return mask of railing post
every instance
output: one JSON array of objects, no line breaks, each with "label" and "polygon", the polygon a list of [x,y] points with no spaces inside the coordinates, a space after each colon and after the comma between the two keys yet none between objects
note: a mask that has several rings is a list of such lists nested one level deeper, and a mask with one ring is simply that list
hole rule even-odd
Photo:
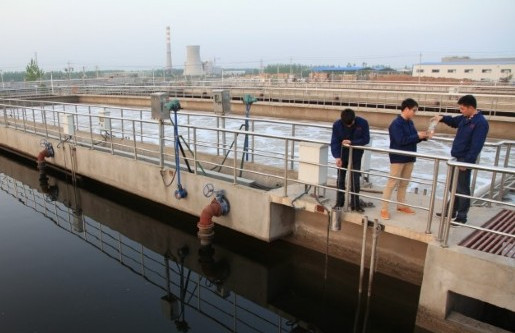
[{"label": "railing post", "polygon": [[92,150],[94,145],[93,142],[93,128],[92,121],[91,110],[91,106],[88,106],[88,114],[89,122],[90,140],[90,147]]},{"label": "railing post", "polygon": [[[472,172],[471,190],[471,196],[473,196],[475,192],[476,183],[477,179],[478,170],[476,169],[475,168]],[[479,163],[481,156],[481,152],[480,152],[476,160],[477,163]]]},{"label": "railing post", "polygon": [[[508,167],[510,158],[511,148],[511,142],[507,142],[509,143],[506,143],[506,149],[505,158],[503,166],[506,168]],[[500,201],[502,201],[504,196],[504,185],[506,173],[502,173],[498,199]]]},{"label": "railing post", "polygon": [[[216,116],[216,127],[217,129],[216,134],[216,138],[217,156],[221,155],[220,154],[220,134],[221,134],[219,130],[218,130],[220,127],[220,117],[218,116]],[[189,124],[189,114],[188,116],[188,126]],[[189,132],[189,127],[188,130]]]},{"label": "railing post", "polygon": [[[492,178],[490,186],[489,195],[489,199],[493,199],[493,193],[495,189],[496,174],[498,173],[494,172],[496,171],[492,172]],[[496,153],[494,162],[494,166],[497,167],[498,167],[500,154],[501,146],[502,145],[497,145],[496,148]],[[491,203],[489,201],[487,204],[487,207],[491,207]]]},{"label": "railing post", "polygon": [[288,183],[288,151],[289,143],[287,138],[285,141],[285,147],[284,160],[285,158],[284,165],[284,196],[285,198],[288,194],[288,189],[287,191]]},{"label": "railing post", "polygon": [[4,117],[5,127],[8,127],[7,111],[5,104],[3,107],[3,113]]},{"label": "railing post", "polygon": [[438,241],[442,241],[443,233],[443,229],[445,218],[446,210],[447,212],[446,206],[448,201],[450,188],[451,180],[453,174],[451,166],[447,164],[447,169],[446,182],[445,184],[443,196],[441,213],[440,222],[438,233],[436,240]]},{"label": "railing post", "polygon": [[34,107],[33,109],[32,107],[33,124],[34,130],[35,135],[37,133],[36,126],[35,111]]},{"label": "railing post", "polygon": [[[353,164],[352,157],[353,149],[351,145],[347,146],[349,151],[348,156],[348,161],[346,177],[345,182],[345,202],[344,207],[345,211],[349,211],[350,197],[351,184],[352,180],[352,174],[351,176],[352,170],[352,162]],[[343,156],[340,157],[343,158]]]},{"label": "railing post", "polygon": [[48,132],[48,127],[46,113],[46,111],[43,107],[42,111],[41,116],[42,114],[42,120],[44,124],[45,128],[45,135],[47,139],[49,137]]},{"label": "railing post", "polygon": [[[251,158],[251,159],[252,164],[255,160],[255,135],[252,135],[251,140],[252,153]],[[251,132],[254,133],[255,133],[255,123],[254,119],[251,119]]]},{"label": "railing post", "polygon": [[429,206],[428,217],[427,221],[426,234],[430,234],[431,232],[431,227],[434,208],[435,199],[438,180],[439,167],[440,161],[439,159],[435,159],[434,161],[433,176],[433,180],[431,189],[431,193]]},{"label": "railing post", "polygon": [[122,140],[125,138],[124,131],[124,121],[123,117],[124,119],[123,109],[120,109],[121,126]]},{"label": "railing post", "polygon": [[237,133],[235,132],[233,133],[234,139],[233,158],[233,183],[236,184],[237,184]]},{"label": "railing post", "polygon": [[198,171],[197,168],[197,163],[198,165],[197,158],[197,138],[196,127],[194,127],[193,130],[193,149],[194,167],[194,172],[196,175]]},{"label": "railing post", "polygon": [[135,125],[135,121],[133,118],[132,123],[133,143],[134,155],[134,159],[137,160],[137,149],[136,140]]},{"label": "railing post", "polygon": [[[159,120],[159,151],[160,167],[163,168],[164,168],[164,124],[163,120]],[[174,138],[174,140],[178,140],[178,138]],[[174,145],[177,145],[176,141],[175,143],[174,141]]]},{"label": "railing post", "polygon": [[442,247],[446,248],[447,246],[448,248],[448,240],[451,223],[452,216],[452,212],[454,208],[454,199],[456,195],[456,191],[458,179],[459,177],[458,172],[459,174],[459,168],[455,166],[453,166],[453,178],[452,182],[450,202],[449,201],[448,209],[446,213],[447,215],[445,218],[445,225],[443,239]]},{"label": "railing post", "polygon": [[[290,155],[291,153],[290,159],[291,157],[290,165],[290,169],[293,170],[294,168],[294,158],[295,144],[295,140],[292,140],[291,145],[291,150]],[[292,129],[291,136],[294,137],[295,137],[296,132],[296,128],[295,124],[292,124]]]},{"label": "railing post", "polygon": [[144,111],[140,110],[140,141],[142,144],[143,140],[143,112]]},{"label": "railing post", "polygon": [[22,107],[22,117],[24,132],[28,131],[27,130],[26,127],[26,111],[25,107]]}]

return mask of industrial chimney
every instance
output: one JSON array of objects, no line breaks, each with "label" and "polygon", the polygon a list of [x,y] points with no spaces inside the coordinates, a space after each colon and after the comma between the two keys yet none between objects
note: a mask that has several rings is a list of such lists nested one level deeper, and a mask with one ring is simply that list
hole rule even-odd
[{"label": "industrial chimney", "polygon": [[166,29],[166,51],[167,49],[166,58],[166,71],[170,74],[172,70],[172,64],[171,49],[170,30],[170,26],[167,26]]},{"label": "industrial chimney", "polygon": [[200,56],[200,46],[196,45],[185,46],[187,52],[185,65],[184,70],[184,76],[203,76],[203,67]]}]

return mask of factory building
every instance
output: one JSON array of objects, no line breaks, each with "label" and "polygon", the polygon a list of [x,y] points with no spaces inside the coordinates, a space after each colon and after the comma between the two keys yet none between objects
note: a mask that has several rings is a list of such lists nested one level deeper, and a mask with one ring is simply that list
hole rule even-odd
[{"label": "factory building", "polygon": [[461,79],[459,80],[467,79],[475,81],[504,82],[514,82],[513,75],[515,72],[515,58],[494,58],[474,59],[467,57],[444,57],[441,62],[429,62],[413,65],[412,76],[417,77],[446,78]]}]

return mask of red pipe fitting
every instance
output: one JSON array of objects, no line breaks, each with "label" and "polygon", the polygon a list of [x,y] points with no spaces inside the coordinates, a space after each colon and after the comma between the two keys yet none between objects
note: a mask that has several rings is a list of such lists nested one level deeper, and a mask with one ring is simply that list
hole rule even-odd
[{"label": "red pipe fitting", "polygon": [[50,156],[48,149],[45,148],[45,149],[40,152],[37,157],[38,170],[39,169],[41,169],[45,162],[45,158]]},{"label": "red pipe fitting", "polygon": [[222,208],[219,202],[215,199],[213,199],[210,204],[203,209],[200,216],[200,220],[197,225],[199,229],[204,229],[211,228],[214,226],[214,222],[212,220],[213,216],[218,217],[222,215]]}]

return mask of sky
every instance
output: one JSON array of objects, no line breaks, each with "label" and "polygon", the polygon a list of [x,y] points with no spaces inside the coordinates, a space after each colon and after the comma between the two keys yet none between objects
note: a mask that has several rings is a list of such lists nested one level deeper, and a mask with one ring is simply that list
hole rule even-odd
[{"label": "sky", "polygon": [[38,0],[0,0],[0,71],[23,70],[35,54],[42,70],[62,70],[70,64],[76,70],[113,69],[130,70],[162,68],[166,65],[165,28],[170,25],[172,32],[172,66],[183,69],[187,45],[199,45],[202,61],[210,60],[225,68],[259,68],[260,64],[297,63],[308,65],[342,65],[350,64],[387,65],[398,68],[428,61],[439,61],[443,56],[456,55],[476,58],[495,57],[515,57],[515,0],[299,0]]}]

